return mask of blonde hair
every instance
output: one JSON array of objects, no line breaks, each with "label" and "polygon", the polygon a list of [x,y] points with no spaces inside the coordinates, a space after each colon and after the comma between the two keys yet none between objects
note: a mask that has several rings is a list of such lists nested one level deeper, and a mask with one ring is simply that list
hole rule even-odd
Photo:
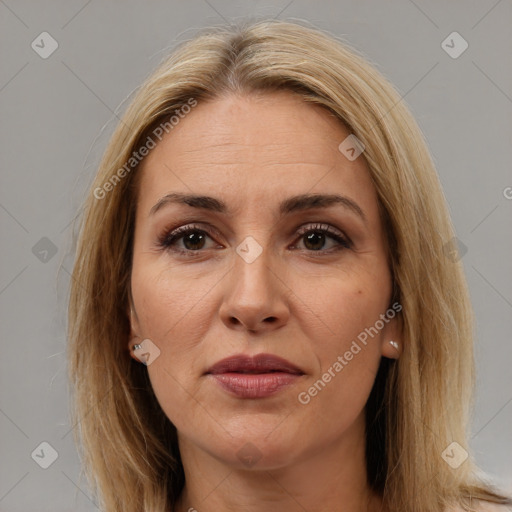
[{"label": "blonde hair", "polygon": [[342,41],[297,22],[263,21],[233,27],[208,29],[175,50],[141,86],[108,145],[85,203],[71,285],[69,311],[69,373],[74,392],[73,417],[76,438],[93,491],[98,495],[102,508],[109,512],[163,511],[172,508],[185,482],[177,442],[176,429],[161,410],[149,382],[146,368],[128,356],[130,274],[137,187],[137,166],[130,168],[125,165],[155,127],[192,99],[206,102],[225,94],[284,90],[299,95],[304,101],[322,106],[341,121],[365,146],[364,153],[377,194],[390,245],[389,260],[394,282],[393,298],[402,304],[403,352],[397,363],[384,358],[367,405],[367,479],[393,512],[440,512],[453,505],[472,511],[477,500],[512,504],[478,474],[478,470],[471,456],[455,470],[442,457],[444,450],[454,441],[469,451],[467,429],[473,405],[474,372],[472,312],[461,264],[445,256],[445,247],[455,235],[438,178],[421,131],[394,88],[368,61]]}]

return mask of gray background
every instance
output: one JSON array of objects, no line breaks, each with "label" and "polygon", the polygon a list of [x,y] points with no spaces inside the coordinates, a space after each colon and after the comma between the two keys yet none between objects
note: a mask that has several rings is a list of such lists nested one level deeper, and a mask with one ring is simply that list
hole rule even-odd
[{"label": "gray background", "polygon": [[[66,380],[66,299],[72,265],[71,242],[72,221],[105,146],[128,96],[176,42],[191,37],[196,29],[252,15],[305,20],[342,37],[359,50],[397,87],[426,135],[442,181],[460,241],[468,248],[463,258],[477,319],[477,345],[478,391],[470,444],[482,468],[497,482],[512,492],[512,340],[512,220],[512,138],[512,51],[512,4],[510,0],[454,1],[335,1],[309,2],[301,0],[235,2],[226,0],[158,1],[154,2],[82,0],[48,2],[0,0],[0,83],[1,149],[0,227],[2,238],[0,284],[1,330],[2,337],[0,399],[0,511],[91,511],[97,509],[83,480],[79,479],[80,465],[68,416],[68,388]],[[44,60],[30,46],[42,31],[49,31],[60,47]],[[30,456],[44,440],[58,451],[58,459],[45,471]],[[470,44],[458,58],[451,58],[440,44],[455,30]]]}]

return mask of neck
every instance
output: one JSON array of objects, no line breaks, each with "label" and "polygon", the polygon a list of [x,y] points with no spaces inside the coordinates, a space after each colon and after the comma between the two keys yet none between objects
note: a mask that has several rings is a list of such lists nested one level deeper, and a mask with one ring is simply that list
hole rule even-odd
[{"label": "neck", "polygon": [[175,512],[227,512],[243,510],[247,512],[293,512],[297,511],[320,512],[330,511],[357,512],[384,512],[381,498],[368,487],[365,459],[365,439],[360,425],[353,425],[349,432],[345,432],[342,439],[327,444],[321,449],[316,448],[286,467],[271,467],[263,469],[236,469],[225,464],[181,437],[179,443],[185,474],[186,484],[175,508]]}]

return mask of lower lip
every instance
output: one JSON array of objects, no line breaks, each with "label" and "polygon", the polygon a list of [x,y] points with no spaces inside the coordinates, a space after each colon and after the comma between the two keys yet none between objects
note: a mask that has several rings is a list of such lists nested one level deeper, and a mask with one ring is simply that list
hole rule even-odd
[{"label": "lower lip", "polygon": [[211,374],[223,388],[239,397],[246,398],[262,398],[276,394],[279,391],[294,383],[299,379],[301,375],[287,373],[285,372],[271,372],[273,373],[259,374],[225,373],[221,374]]}]

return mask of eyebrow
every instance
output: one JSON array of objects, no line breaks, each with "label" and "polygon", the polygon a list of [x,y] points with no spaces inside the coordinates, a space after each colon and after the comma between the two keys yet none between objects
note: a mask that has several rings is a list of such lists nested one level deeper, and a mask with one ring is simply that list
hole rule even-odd
[{"label": "eyebrow", "polygon": [[[326,208],[336,205],[340,205],[356,214],[365,222],[367,221],[366,215],[357,203],[348,197],[336,194],[303,194],[290,197],[281,202],[279,206],[279,212],[281,216],[295,212],[318,208]],[[226,214],[229,210],[224,202],[216,198],[210,196],[178,193],[169,193],[160,199],[150,210],[149,215],[153,215],[165,206],[172,204],[184,204],[194,208],[201,209]]]}]

